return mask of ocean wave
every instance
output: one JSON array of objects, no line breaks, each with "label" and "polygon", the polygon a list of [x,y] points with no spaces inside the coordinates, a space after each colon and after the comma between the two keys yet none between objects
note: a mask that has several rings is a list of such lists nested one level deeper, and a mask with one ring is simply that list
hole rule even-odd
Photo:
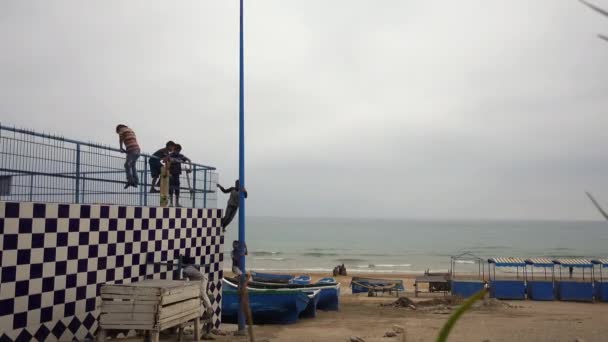
[{"label": "ocean wave", "polygon": [[426,271],[424,270],[401,270],[381,269],[358,269],[357,268],[356,273],[366,273],[375,274],[373,273],[382,274],[390,273],[403,274],[422,274]]},{"label": "ocean wave", "polygon": [[281,252],[275,251],[254,251],[250,253],[255,256],[268,256],[281,254]]},{"label": "ocean wave", "polygon": [[350,264],[357,263],[365,262],[365,260],[364,259],[350,258],[342,258],[340,259],[336,259],[335,261],[342,263],[346,263]]},{"label": "ocean wave", "polygon": [[303,256],[319,257],[330,256],[336,256],[339,254],[333,253],[332,253],[314,252],[308,252],[300,254]]},{"label": "ocean wave", "polygon": [[314,272],[326,272],[330,273],[334,270],[326,268],[255,268],[253,271],[263,272],[272,271],[276,272],[293,273]]},{"label": "ocean wave", "polygon": [[409,264],[377,264],[374,266],[379,267],[390,267],[388,268],[395,267],[410,267],[413,265]]},{"label": "ocean wave", "polygon": [[254,260],[258,260],[275,261],[281,261],[290,260],[287,258],[282,258],[278,257],[274,258],[270,257],[271,258],[262,257],[260,258],[256,257],[252,259]]},{"label": "ocean wave", "polygon": [[453,254],[448,253],[432,252],[430,253],[428,253],[428,255],[433,256],[443,257],[448,258],[453,256]]},{"label": "ocean wave", "polygon": [[351,251],[355,249],[349,248],[338,248],[332,247],[330,248],[308,248],[307,250],[320,252],[325,251]]},{"label": "ocean wave", "polygon": [[488,246],[474,246],[467,249],[472,250],[486,250],[503,249],[509,249],[513,248],[509,246],[497,245],[492,245]]},{"label": "ocean wave", "polygon": [[369,264],[367,265],[357,265],[354,267],[359,268],[378,268],[376,267],[385,268],[406,267],[410,267],[413,265],[411,264]]}]

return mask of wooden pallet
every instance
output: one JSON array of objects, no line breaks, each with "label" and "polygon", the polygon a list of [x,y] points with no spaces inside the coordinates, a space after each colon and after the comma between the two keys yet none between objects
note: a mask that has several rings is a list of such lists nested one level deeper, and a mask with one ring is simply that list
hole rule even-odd
[{"label": "wooden pallet", "polygon": [[100,292],[102,301],[99,322],[100,327],[97,336],[98,341],[105,341],[105,330],[142,330],[151,332],[153,342],[159,341],[159,335],[160,331],[177,326],[181,326],[193,321],[195,332],[194,336],[196,340],[200,340],[200,318],[202,314],[200,295],[200,282],[194,282],[167,280],[145,280],[140,282],[121,285],[103,285]]}]

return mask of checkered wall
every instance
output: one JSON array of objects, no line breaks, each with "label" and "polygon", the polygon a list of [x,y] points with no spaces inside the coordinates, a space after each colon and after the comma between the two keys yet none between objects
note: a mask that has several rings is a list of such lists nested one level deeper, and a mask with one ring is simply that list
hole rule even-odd
[{"label": "checkered wall", "polygon": [[221,286],[224,236],[221,231],[221,209],[170,208],[18,202],[0,202],[0,341],[68,341],[92,338],[97,328],[99,288],[103,283],[128,283],[148,278],[173,279],[178,276],[175,268],[157,263],[176,260],[180,254],[194,257],[206,269],[215,312],[213,319],[215,326],[219,328],[221,313]]}]

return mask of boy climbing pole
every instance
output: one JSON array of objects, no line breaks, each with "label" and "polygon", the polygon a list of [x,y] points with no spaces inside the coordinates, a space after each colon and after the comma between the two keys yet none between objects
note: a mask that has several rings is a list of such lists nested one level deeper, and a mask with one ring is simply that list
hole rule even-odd
[{"label": "boy climbing pole", "polygon": [[227,208],[226,208],[224,217],[222,220],[222,224],[223,230],[225,233],[227,227],[233,219],[237,211],[239,206],[240,194],[241,190],[244,194],[244,197],[247,198],[247,193],[246,188],[240,189],[239,179],[235,181],[235,186],[227,189],[223,188],[219,183],[217,185],[223,193],[230,193],[229,199],[227,203]]}]

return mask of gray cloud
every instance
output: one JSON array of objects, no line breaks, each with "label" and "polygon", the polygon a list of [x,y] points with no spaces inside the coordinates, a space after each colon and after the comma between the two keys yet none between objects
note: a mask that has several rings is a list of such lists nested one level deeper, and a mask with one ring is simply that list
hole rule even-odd
[{"label": "gray cloud", "polygon": [[[595,35],[608,30],[608,22],[576,1],[473,1],[441,2],[415,1],[267,1],[246,1],[246,43],[247,187],[251,194],[247,211],[252,215],[425,217],[430,218],[514,218],[599,219],[582,191],[589,190],[608,202],[608,162],[605,156],[608,98],[608,46]],[[101,1],[85,2],[61,0],[51,2],[6,0],[0,3],[0,110],[2,122],[115,145],[114,124],[123,121],[134,127],[146,151],[151,151],[170,138],[181,142],[192,159],[217,166],[224,182],[231,182],[238,174],[238,10],[236,1]],[[596,0],[597,5],[608,8],[606,0]]]}]

